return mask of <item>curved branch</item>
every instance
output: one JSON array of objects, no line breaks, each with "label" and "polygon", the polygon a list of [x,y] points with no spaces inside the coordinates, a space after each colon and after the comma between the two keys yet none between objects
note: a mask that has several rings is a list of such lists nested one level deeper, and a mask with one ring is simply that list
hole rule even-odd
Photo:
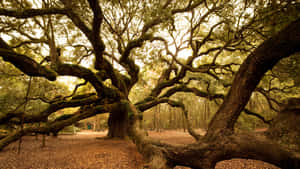
[{"label": "curved branch", "polygon": [[138,79],[139,68],[132,59],[129,58],[130,53],[134,48],[141,47],[145,41],[153,39],[152,35],[150,34],[142,34],[141,37],[135,40],[133,40],[129,42],[124,50],[120,59],[120,64],[127,70],[131,77],[132,84],[134,84]]},{"label": "curved branch", "polygon": [[[138,80],[138,76],[139,68],[134,62],[133,60],[129,59],[129,56],[132,49],[142,46],[143,42],[147,40],[158,40],[154,38],[153,38],[151,34],[147,34],[148,30],[149,30],[155,26],[165,21],[167,19],[165,18],[160,16],[154,18],[150,21],[146,23],[145,24],[142,29],[142,33],[140,37],[138,39],[131,41],[127,44],[127,46],[122,54],[122,56],[120,60],[120,64],[125,67],[125,68],[131,76],[132,78],[131,80],[133,84]],[[179,13],[190,11],[192,10],[204,2],[205,1],[200,1],[191,5],[190,3],[187,7],[180,9],[173,9],[171,12],[172,15],[176,15],[174,14]],[[168,6],[168,5],[170,2],[169,1],[163,6]]]},{"label": "curved branch", "polygon": [[201,136],[194,131],[191,124],[189,119],[188,116],[188,112],[185,107],[185,106],[182,102],[178,101],[172,100],[166,97],[162,97],[164,98],[161,98],[150,101],[144,103],[136,104],[136,107],[142,112],[143,112],[148,109],[162,103],[166,103],[170,105],[172,107],[177,107],[181,108],[184,114],[184,116],[187,126],[188,131],[191,136],[195,138],[195,140],[200,140]]},{"label": "curved branch", "polygon": [[174,87],[170,89],[164,94],[160,97],[169,97],[176,93],[177,92],[189,92],[195,94],[196,96],[203,97],[207,98],[211,100],[219,98],[224,99],[224,95],[222,94],[212,94],[205,92],[202,91],[196,88],[192,87],[188,87],[185,85],[179,85],[181,86]]},{"label": "curved branch", "polygon": [[64,99],[66,99],[70,97],[73,97],[76,92],[77,92],[78,88],[87,84],[87,81],[84,82],[76,85],[71,95],[64,97]]},{"label": "curved branch", "polygon": [[119,82],[117,75],[116,75],[113,67],[103,56],[105,48],[105,45],[103,41],[100,36],[101,25],[103,21],[104,17],[104,16],[101,9],[99,5],[99,1],[97,0],[88,0],[90,6],[93,12],[94,16],[93,15],[92,29],[91,36],[88,37],[93,46],[96,58],[94,64],[95,62],[95,68],[99,70],[105,70],[110,77],[112,81],[113,84],[119,88],[124,88]]},{"label": "curved branch", "polygon": [[60,75],[65,75],[74,76],[80,78],[82,78],[91,83],[96,90],[100,95],[104,94],[104,89],[106,88],[103,84],[101,79],[93,72],[91,70],[81,66],[73,64],[61,64],[57,65],[57,73]]},{"label": "curved branch", "polygon": [[260,88],[256,88],[256,91],[260,93],[260,94],[264,96],[267,101],[268,104],[270,108],[271,109],[276,112],[279,112],[278,108],[277,108],[272,104],[273,102],[278,106],[282,105],[282,104],[278,102],[274,99],[269,96],[267,92],[268,91],[263,90],[265,89]]},{"label": "curved branch", "polygon": [[[68,101],[66,100],[62,100],[52,103],[44,110],[38,113],[30,115],[25,115],[24,118],[24,122],[26,123],[30,123],[43,121],[47,121],[48,116],[60,109],[71,107],[77,107],[87,105],[89,105],[95,102],[101,100],[94,94],[92,95],[83,95],[77,96]],[[16,117],[19,118],[21,117],[23,113],[19,111],[12,111],[0,117],[0,124],[2,124],[10,122],[10,120]]]},{"label": "curved branch", "polygon": [[188,116],[188,112],[186,108],[185,109],[185,105],[181,102],[172,100],[168,100],[168,102],[167,102],[170,106],[175,107],[180,107],[182,109],[184,116],[187,126],[187,129],[189,133],[195,140],[199,141],[201,139],[201,135],[196,133],[193,129],[190,121]]},{"label": "curved branch", "polygon": [[54,71],[44,66],[41,66],[41,65],[31,58],[25,55],[19,54],[15,52],[9,48],[7,48],[8,46],[0,37],[0,56],[2,56],[3,60],[9,62],[26,74],[30,76],[37,76],[44,77],[51,81],[55,81],[56,79],[57,73]]},{"label": "curved branch", "polygon": [[267,120],[261,115],[251,111],[248,109],[244,109],[244,111],[247,115],[251,115],[256,117],[263,121],[265,123],[269,125],[271,124],[272,120]]},{"label": "curved branch", "polygon": [[269,70],[281,59],[289,56],[296,52],[300,51],[299,45],[300,43],[300,19],[298,19],[269,39],[265,41],[253,52],[249,55],[241,66],[234,79],[233,84],[229,92],[220,108],[213,118],[209,126],[207,136],[209,137],[213,135],[221,132],[224,130],[228,130],[233,131],[234,125],[238,118],[241,112],[247,103],[250,97],[252,92],[253,92],[263,76]]}]

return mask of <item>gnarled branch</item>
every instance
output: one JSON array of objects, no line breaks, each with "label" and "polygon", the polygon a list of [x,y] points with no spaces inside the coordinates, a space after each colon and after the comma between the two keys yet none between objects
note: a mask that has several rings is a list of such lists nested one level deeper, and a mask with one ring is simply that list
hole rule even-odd
[{"label": "gnarled branch", "polygon": [[39,9],[25,9],[21,10],[15,9],[2,9],[4,8],[0,9],[0,16],[6,16],[18,18],[28,18],[38,16],[48,15],[55,14],[59,14],[66,15],[69,10],[68,8],[57,8]]}]

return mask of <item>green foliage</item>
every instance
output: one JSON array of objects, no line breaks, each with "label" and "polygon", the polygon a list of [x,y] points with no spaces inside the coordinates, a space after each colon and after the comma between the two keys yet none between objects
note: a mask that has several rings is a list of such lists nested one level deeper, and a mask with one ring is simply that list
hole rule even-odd
[{"label": "green foliage", "polygon": [[[0,80],[1,83],[0,88],[0,113],[6,113],[11,111],[15,111],[17,107],[19,107],[19,111],[23,111],[23,105],[24,103],[29,81],[29,77],[24,75],[18,70],[11,65],[2,61],[0,63],[0,75],[1,73]],[[29,98],[40,98],[38,97],[47,98],[50,100],[54,98],[58,93],[62,94],[68,91],[66,87],[58,83],[50,82],[43,78],[33,78],[30,88]],[[26,109],[26,113],[31,114],[39,112],[45,108],[48,104],[45,103],[38,99],[29,99],[28,105]]]}]

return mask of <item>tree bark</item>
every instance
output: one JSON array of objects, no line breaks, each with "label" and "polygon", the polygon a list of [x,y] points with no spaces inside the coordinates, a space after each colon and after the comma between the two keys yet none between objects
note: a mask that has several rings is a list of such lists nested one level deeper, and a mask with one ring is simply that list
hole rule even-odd
[{"label": "tree bark", "polygon": [[228,160],[234,158],[240,158],[261,160],[262,161],[271,163],[275,165],[284,169],[297,169],[300,165],[300,161],[299,157],[295,154],[289,152],[282,147],[270,140],[258,137],[254,134],[241,134],[237,135],[233,135],[226,137],[220,136],[214,140],[198,142],[197,144],[193,144],[184,146],[164,146],[162,150],[165,157],[169,162],[176,165],[188,166],[194,168],[213,169],[218,161]]},{"label": "tree bark", "polygon": [[117,138],[124,139],[128,138],[128,113],[125,111],[121,109],[117,109],[110,113],[110,115],[108,121],[108,134],[107,136],[111,138]]}]

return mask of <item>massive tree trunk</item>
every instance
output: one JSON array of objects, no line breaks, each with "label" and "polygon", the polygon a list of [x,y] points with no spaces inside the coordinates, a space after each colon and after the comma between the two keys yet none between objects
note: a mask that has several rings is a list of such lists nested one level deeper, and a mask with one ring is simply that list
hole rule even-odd
[{"label": "massive tree trunk", "polygon": [[125,111],[121,109],[117,109],[110,113],[110,115],[108,121],[108,137],[115,138],[119,138],[124,139],[128,137],[128,113]]}]

